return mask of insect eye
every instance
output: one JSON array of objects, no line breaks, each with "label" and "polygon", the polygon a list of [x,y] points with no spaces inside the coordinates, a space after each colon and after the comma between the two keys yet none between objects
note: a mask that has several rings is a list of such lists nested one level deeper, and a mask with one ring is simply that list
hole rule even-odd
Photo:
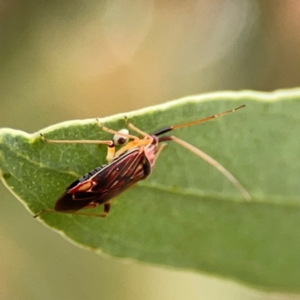
[{"label": "insect eye", "polygon": [[[128,138],[124,136],[129,134],[129,131],[126,129],[122,129],[117,132],[121,134],[119,134],[115,134],[113,138],[113,141],[116,146],[121,145],[123,145],[127,143],[128,142]],[[124,134],[125,135],[121,135],[123,134]]]}]

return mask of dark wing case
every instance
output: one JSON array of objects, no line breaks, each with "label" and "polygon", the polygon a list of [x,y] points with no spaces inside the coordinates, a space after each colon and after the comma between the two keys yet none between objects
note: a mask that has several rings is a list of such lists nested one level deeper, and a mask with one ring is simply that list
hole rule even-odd
[{"label": "dark wing case", "polygon": [[84,208],[94,207],[104,203],[117,196],[138,181],[146,178],[150,173],[150,166],[144,154],[143,149],[139,148],[125,153],[109,164],[97,168],[91,171],[70,185],[62,196],[56,201],[55,208],[56,211],[62,211],[75,212]]}]

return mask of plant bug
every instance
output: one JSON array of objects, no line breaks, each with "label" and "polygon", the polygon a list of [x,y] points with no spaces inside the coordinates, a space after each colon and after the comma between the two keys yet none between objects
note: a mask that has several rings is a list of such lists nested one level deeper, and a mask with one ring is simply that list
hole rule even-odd
[{"label": "plant bug", "polygon": [[[48,140],[41,133],[41,138],[48,143],[65,143],[100,144],[107,145],[107,155],[106,159],[108,163],[92,170],[71,184],[56,202],[54,210],[48,209],[44,209],[34,216],[35,218],[44,212],[51,212],[70,213],[87,216],[105,217],[109,212],[112,200],[121,193],[139,181],[148,177],[151,173],[158,157],[165,146],[167,141],[173,141],[195,154],[220,171],[241,193],[245,200],[251,200],[250,195],[234,176],[219,163],[208,155],[199,149],[179,138],[171,135],[160,136],[173,130],[198,124],[226,115],[246,106],[242,105],[234,109],[223,112],[194,121],[182,124],[174,125],[155,132],[151,134],[146,133],[136,127],[125,118],[126,125],[130,130],[139,134],[141,138],[130,134],[127,129],[116,131],[103,126],[98,122],[98,124],[103,131],[110,133],[114,135],[112,140]],[[85,213],[77,211],[86,208],[93,208],[104,203],[104,210],[102,214]],[[120,149],[116,151],[116,146],[120,146]]]}]

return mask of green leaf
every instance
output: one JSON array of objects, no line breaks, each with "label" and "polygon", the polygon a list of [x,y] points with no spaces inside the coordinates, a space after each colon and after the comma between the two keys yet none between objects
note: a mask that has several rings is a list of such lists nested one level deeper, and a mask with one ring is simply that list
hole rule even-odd
[{"label": "green leaf", "polygon": [[[38,219],[79,245],[114,256],[183,269],[214,274],[268,290],[300,291],[300,186],[299,182],[300,176],[300,89],[273,93],[229,92],[190,97],[127,114],[133,124],[149,133],[167,126],[197,119],[245,104],[247,107],[227,116],[202,124],[178,130],[172,133],[196,146],[217,160],[241,182],[252,196],[252,202],[244,201],[239,192],[223,175],[189,151],[171,142],[158,159],[152,175],[115,199],[108,217],[104,219],[57,213],[45,213]],[[106,146],[63,144],[46,144],[40,138],[39,133],[30,134],[10,129],[2,129],[0,133],[0,165],[3,182],[18,199],[34,214],[45,208],[53,208],[55,201],[74,180],[96,167],[105,164]],[[95,119],[66,122],[41,130],[48,139],[111,139],[111,135],[100,130]],[[99,120],[110,128],[118,130],[124,127],[124,115],[117,115]],[[98,207],[90,211],[102,213],[103,207]]]}]

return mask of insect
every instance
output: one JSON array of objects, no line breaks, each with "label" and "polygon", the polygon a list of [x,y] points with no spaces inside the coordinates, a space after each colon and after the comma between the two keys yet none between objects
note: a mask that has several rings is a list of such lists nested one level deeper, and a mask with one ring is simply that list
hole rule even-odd
[{"label": "insect", "polygon": [[[125,117],[125,121],[128,129],[116,131],[103,126],[97,119],[98,124],[103,131],[110,133],[114,135],[112,140],[48,140],[41,134],[43,141],[49,143],[65,143],[100,144],[107,145],[107,164],[100,166],[89,172],[71,184],[56,202],[54,209],[44,209],[33,217],[37,217],[44,212],[50,212],[71,213],[79,215],[101,217],[105,217],[109,212],[112,200],[121,193],[139,181],[148,177],[151,173],[158,157],[166,145],[166,141],[173,141],[190,151],[210,164],[223,174],[228,180],[232,182],[241,193],[245,200],[251,200],[250,195],[234,176],[215,160],[199,149],[179,138],[172,135],[163,135],[173,130],[198,124],[226,115],[246,106],[242,105],[237,108],[183,124],[174,125],[157,131],[152,134],[146,133],[136,127]],[[102,214],[77,212],[83,209],[96,207],[104,203],[104,209]],[[129,134],[128,128],[134,132],[140,135],[141,137]],[[119,146],[119,150],[115,149]]]}]

